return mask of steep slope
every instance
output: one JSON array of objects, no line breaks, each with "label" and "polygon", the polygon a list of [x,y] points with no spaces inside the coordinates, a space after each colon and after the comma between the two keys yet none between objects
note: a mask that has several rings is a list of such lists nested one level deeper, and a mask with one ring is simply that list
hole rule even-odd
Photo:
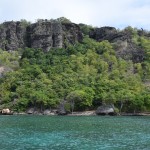
[{"label": "steep slope", "polygon": [[116,30],[114,27],[109,27],[95,28],[82,24],[77,25],[69,22],[61,22],[54,20],[50,21],[46,20],[40,20],[33,24],[22,22],[6,22],[1,25],[0,34],[0,47],[4,50],[0,50],[0,108],[5,108],[7,107],[16,111],[25,111],[30,108],[36,113],[38,112],[43,113],[45,109],[54,108],[56,109],[60,105],[64,113],[74,111],[89,110],[94,109],[103,104],[108,104],[112,107],[121,112],[133,112],[150,111],[150,39],[149,32],[147,32],[129,27],[121,31]]}]

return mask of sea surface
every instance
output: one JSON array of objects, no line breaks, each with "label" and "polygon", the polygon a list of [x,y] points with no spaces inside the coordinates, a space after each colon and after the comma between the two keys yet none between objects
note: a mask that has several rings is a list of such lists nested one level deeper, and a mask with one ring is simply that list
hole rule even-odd
[{"label": "sea surface", "polygon": [[0,116],[0,150],[150,150],[150,117],[124,117],[118,116],[119,117],[100,116],[31,116],[26,115],[22,116]]}]

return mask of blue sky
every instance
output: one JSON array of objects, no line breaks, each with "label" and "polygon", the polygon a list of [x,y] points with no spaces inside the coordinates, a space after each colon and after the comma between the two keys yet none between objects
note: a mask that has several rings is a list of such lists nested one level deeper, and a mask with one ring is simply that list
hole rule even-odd
[{"label": "blue sky", "polygon": [[78,23],[83,23],[99,27],[104,26],[113,26],[117,28],[123,28],[127,26],[131,26],[139,28],[143,28],[149,30],[150,30],[150,0],[0,0],[0,22],[24,19],[34,22],[38,19],[51,19],[51,18],[55,19],[63,16],[69,19],[73,22]]}]

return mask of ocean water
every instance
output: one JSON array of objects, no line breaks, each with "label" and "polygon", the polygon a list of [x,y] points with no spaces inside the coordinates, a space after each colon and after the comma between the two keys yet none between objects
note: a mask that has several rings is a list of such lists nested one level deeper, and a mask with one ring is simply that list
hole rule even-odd
[{"label": "ocean water", "polygon": [[119,117],[99,116],[29,116],[23,115],[25,116],[0,116],[0,150],[150,150],[150,117],[125,117],[117,116]]}]

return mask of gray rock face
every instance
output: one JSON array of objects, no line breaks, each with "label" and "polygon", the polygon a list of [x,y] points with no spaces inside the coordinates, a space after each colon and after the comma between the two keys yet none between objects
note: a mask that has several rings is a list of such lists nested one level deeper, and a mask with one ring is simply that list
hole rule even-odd
[{"label": "gray rock face", "polygon": [[25,43],[25,38],[26,28],[20,23],[22,22],[16,22],[10,21],[12,22],[6,22],[0,25],[0,48],[2,48],[4,50],[17,50],[19,48],[23,48]]},{"label": "gray rock face", "polygon": [[66,47],[68,43],[69,44],[73,44],[73,45],[77,42],[82,42],[83,38],[83,36],[79,26],[77,24],[71,23],[63,23],[62,25],[63,33],[63,37],[64,41],[63,45],[64,43],[63,47]]},{"label": "gray rock face", "polygon": [[56,113],[51,111],[50,109],[47,109],[43,111],[43,115],[55,115]]},{"label": "gray rock face", "polygon": [[90,32],[89,37],[101,42],[101,41],[106,40],[107,40],[115,45],[116,54],[117,56],[122,58],[126,60],[132,60],[134,62],[142,62],[144,58],[144,52],[141,48],[134,44],[134,42],[132,40],[132,33],[128,31],[118,31],[113,27],[101,27],[103,28],[98,28],[92,29],[94,30]]},{"label": "gray rock face", "polygon": [[41,48],[45,50],[45,51],[49,51],[52,47],[58,48],[62,48],[63,46],[63,36],[62,25],[59,23],[44,22],[43,22],[36,23],[29,26],[27,31],[28,37],[29,38],[28,41],[28,46],[34,48]]},{"label": "gray rock face", "polygon": [[103,105],[99,107],[98,107],[96,111],[96,114],[99,115],[115,115],[115,113],[114,108],[110,105]]},{"label": "gray rock face", "polygon": [[30,108],[26,111],[28,115],[29,114],[34,114],[34,110],[35,112],[34,108]]},{"label": "gray rock face", "polygon": [[42,112],[44,113],[42,114],[47,115],[51,114],[51,110],[47,109]]},{"label": "gray rock face", "polygon": [[19,48],[29,47],[32,48],[40,48],[44,50],[44,51],[48,51],[52,48],[62,48],[67,46],[67,44],[74,44],[77,42],[81,42],[83,37],[82,38],[82,34],[78,25],[71,23],[65,23],[61,24],[60,22],[52,21],[54,22],[46,21],[38,22],[33,24],[27,25],[23,25],[23,23],[21,22],[16,22],[10,21],[12,22],[6,22],[0,25],[0,47],[1,49],[10,51],[12,50],[16,50]]},{"label": "gray rock face", "polygon": [[90,32],[89,37],[94,39],[98,41],[101,41],[106,40],[110,41],[114,39],[114,37],[116,37],[117,30],[113,27],[100,27],[102,28],[98,28],[92,29],[94,30]]}]

